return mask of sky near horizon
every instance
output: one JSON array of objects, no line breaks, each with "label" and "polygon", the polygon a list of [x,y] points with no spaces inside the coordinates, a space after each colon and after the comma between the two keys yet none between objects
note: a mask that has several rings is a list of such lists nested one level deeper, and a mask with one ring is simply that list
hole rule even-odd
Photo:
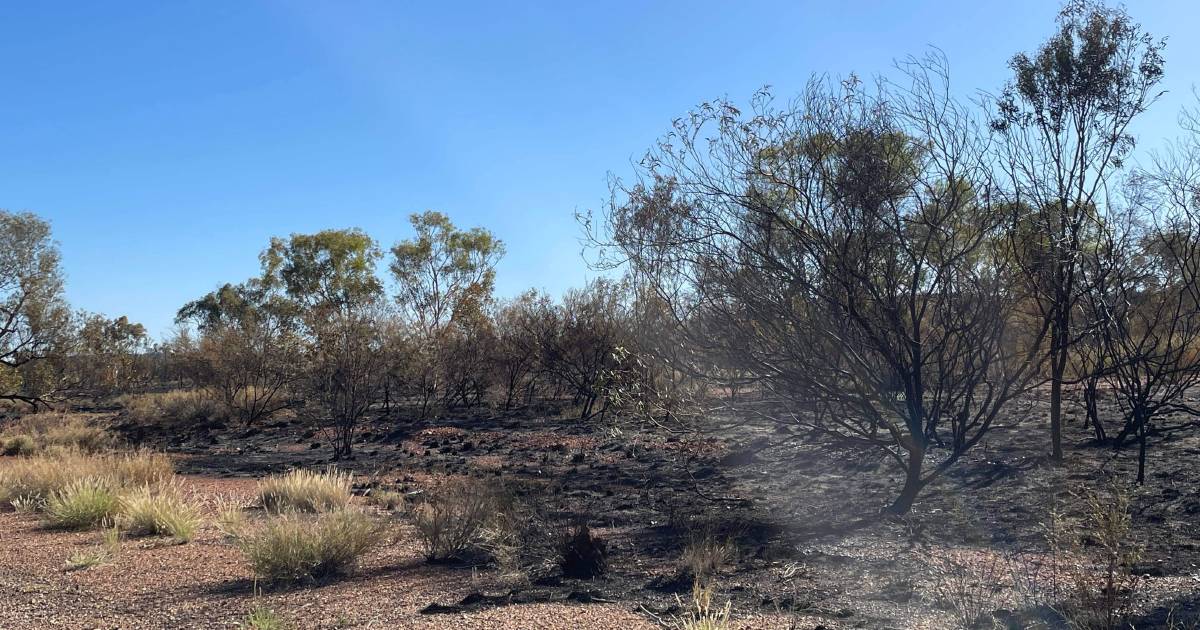
[{"label": "sky near horizon", "polygon": [[[486,226],[507,244],[508,253],[497,269],[497,292],[506,298],[533,286],[557,295],[595,275],[583,263],[575,212],[600,207],[608,197],[607,176],[630,174],[630,164],[693,105],[723,95],[741,103],[764,84],[784,98],[796,94],[813,73],[875,75],[889,72],[895,60],[939,47],[949,59],[954,89],[965,96],[998,89],[1008,77],[1007,60],[1016,52],[1033,50],[1052,33],[1059,3],[1049,0],[773,2],[498,2],[240,1],[7,2],[0,13],[0,209],[31,211],[49,220],[62,250],[69,299],[74,307],[142,321],[156,338],[169,332],[177,308],[225,282],[239,282],[258,272],[257,256],[272,236],[360,226],[386,247],[411,236],[408,215],[429,209],[444,211],[460,227]],[[1153,35],[1167,37],[1165,95],[1138,124],[1142,152],[1175,136],[1176,116],[1200,78],[1200,43],[1188,38],[1200,20],[1200,4],[1185,0],[1132,0],[1128,11]]]}]

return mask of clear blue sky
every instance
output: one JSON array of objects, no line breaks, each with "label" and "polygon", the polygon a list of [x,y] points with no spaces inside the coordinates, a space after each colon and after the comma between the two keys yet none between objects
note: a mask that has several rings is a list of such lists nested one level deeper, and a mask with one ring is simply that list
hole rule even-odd
[{"label": "clear blue sky", "polygon": [[[587,279],[572,212],[599,206],[607,196],[606,172],[622,173],[680,115],[699,101],[725,95],[741,100],[765,83],[790,96],[813,72],[875,74],[888,71],[894,59],[936,46],[947,52],[957,88],[965,94],[1002,85],[1012,53],[1032,49],[1052,32],[1057,3],[1047,0],[883,2],[866,0],[751,2],[411,2],[206,0],[159,2],[7,2],[0,18],[0,208],[33,211],[50,220],[63,251],[70,300],[76,307],[141,320],[156,336],[167,332],[178,306],[226,281],[241,281],[257,271],[257,255],[271,236],[357,225],[386,246],[410,235],[406,216],[429,208],[444,211],[460,226],[485,225],[507,243],[509,252],[498,270],[498,290],[508,296],[532,286],[558,293]],[[1200,16],[1194,0],[1131,1],[1130,11],[1151,33],[1168,36],[1166,97],[1142,124],[1143,147],[1162,144],[1200,74],[1200,51],[1193,35]]]}]

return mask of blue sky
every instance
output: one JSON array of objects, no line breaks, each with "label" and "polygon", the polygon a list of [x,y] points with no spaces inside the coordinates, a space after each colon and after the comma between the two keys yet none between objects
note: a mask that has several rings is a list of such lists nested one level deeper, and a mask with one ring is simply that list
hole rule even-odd
[{"label": "blue sky", "polygon": [[[442,210],[461,226],[485,225],[507,243],[508,254],[498,269],[498,292],[507,296],[535,286],[557,294],[588,279],[573,213],[603,204],[609,171],[619,175],[680,115],[700,101],[726,95],[740,101],[766,83],[785,96],[796,93],[812,73],[887,73],[894,60],[936,45],[949,56],[955,87],[965,94],[1002,85],[1012,53],[1033,49],[1052,32],[1056,3],[1047,0],[890,2],[861,0],[834,2],[336,2],[207,0],[195,2],[7,2],[0,26],[0,208],[32,211],[50,220],[63,252],[70,301],[77,307],[143,321],[156,336],[167,332],[178,306],[226,281],[240,281],[257,272],[257,255],[271,236],[353,225],[365,229],[386,247],[410,235],[408,214],[428,209]],[[1193,1],[1130,1],[1130,12],[1154,35],[1168,36],[1166,96],[1139,125],[1144,149],[1172,137],[1178,109],[1189,101],[1200,63],[1200,46],[1192,35],[1200,10]]]}]

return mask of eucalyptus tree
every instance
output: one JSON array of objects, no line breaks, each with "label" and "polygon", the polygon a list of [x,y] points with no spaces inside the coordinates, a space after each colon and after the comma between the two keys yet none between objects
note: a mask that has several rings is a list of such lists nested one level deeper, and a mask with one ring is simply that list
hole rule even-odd
[{"label": "eucalyptus tree", "polygon": [[431,211],[410,216],[415,233],[413,238],[399,242],[392,247],[390,267],[396,292],[394,297],[405,319],[414,331],[416,339],[414,374],[415,388],[421,400],[422,415],[428,413],[431,403],[444,387],[447,368],[445,352],[449,352],[451,328],[456,325],[466,326],[479,320],[492,300],[496,264],[505,252],[503,243],[487,230],[478,227],[467,230],[458,229],[445,214]]},{"label": "eucalyptus tree", "polygon": [[111,319],[98,314],[81,314],[74,351],[74,362],[80,371],[79,384],[94,393],[110,393],[116,391],[127,390],[139,382],[143,382],[150,376],[146,370],[139,370],[139,362],[150,349],[150,342],[145,327],[122,316]]},{"label": "eucalyptus tree", "polygon": [[339,312],[353,311],[374,303],[382,294],[382,285],[376,273],[376,264],[383,255],[376,242],[360,229],[328,229],[312,234],[293,234],[286,238],[272,238],[269,246],[260,256],[262,275],[257,281],[265,290],[280,292],[300,309],[302,318],[312,323],[312,318],[330,317]]},{"label": "eucalyptus tree", "polygon": [[1061,417],[1062,397],[1071,349],[1093,322],[1075,322],[1081,298],[1093,290],[1080,266],[1085,250],[1094,244],[1095,234],[1103,232],[1109,207],[1109,184],[1122,170],[1136,142],[1128,127],[1158,96],[1156,88],[1163,74],[1163,40],[1153,40],[1122,8],[1111,8],[1092,0],[1070,0],[1058,14],[1058,31],[1033,54],[1018,53],[1010,62],[1014,76],[995,101],[996,167],[1016,207],[1026,210],[1022,221],[1034,227],[1027,232],[1014,232],[1013,256],[1020,264],[1036,316],[1049,324],[1047,355],[1049,364],[1051,449],[1054,460],[1062,459]]},{"label": "eucalyptus tree", "polygon": [[249,423],[290,405],[292,394],[300,394],[304,401],[298,412],[326,425],[336,459],[350,455],[358,423],[383,394],[384,364],[382,286],[374,268],[382,254],[376,242],[359,229],[344,229],[274,238],[260,256],[262,274],[240,285],[227,285],[180,308],[177,321],[195,323],[202,335],[198,352],[203,358],[205,379],[219,393],[227,406]]},{"label": "eucalyptus tree", "polygon": [[176,323],[194,325],[201,334],[193,346],[180,348],[187,356],[193,377],[209,388],[228,411],[247,425],[264,419],[290,406],[296,385],[302,374],[302,341],[296,305],[265,289],[260,281],[255,279],[240,285],[227,284],[183,306],[177,313]]},{"label": "eucalyptus tree", "polygon": [[52,237],[50,224],[33,214],[0,211],[0,399],[20,401],[36,408],[48,403],[48,397],[65,388],[62,362],[72,343],[72,316],[64,297],[59,248]]},{"label": "eucalyptus tree", "polygon": [[293,306],[301,326],[303,341],[303,373],[298,383],[305,396],[304,415],[325,421],[336,460],[351,455],[353,442],[359,422],[382,397],[387,375],[382,285],[376,272],[376,264],[382,253],[375,241],[360,229],[322,230],[314,234],[293,234],[286,239],[274,238],[261,256],[262,276],[256,281],[267,291],[276,293]]}]

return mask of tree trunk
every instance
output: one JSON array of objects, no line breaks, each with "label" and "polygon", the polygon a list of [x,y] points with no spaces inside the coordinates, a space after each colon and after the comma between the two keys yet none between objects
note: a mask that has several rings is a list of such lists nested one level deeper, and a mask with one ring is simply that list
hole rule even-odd
[{"label": "tree trunk", "polygon": [[1137,483],[1144,486],[1145,479],[1146,457],[1146,449],[1147,433],[1146,418],[1143,416],[1140,420],[1138,429],[1139,445]]},{"label": "tree trunk", "polygon": [[1098,409],[1098,386],[1096,382],[1090,380],[1086,383],[1084,395],[1086,408],[1086,416],[1085,423],[1090,425],[1093,428],[1096,439],[1100,443],[1106,442],[1106,433],[1102,424],[1099,418]]},{"label": "tree trunk", "polygon": [[909,512],[918,494],[923,487],[921,476],[923,461],[925,454],[925,447],[918,444],[909,449],[909,456],[906,468],[906,476],[905,483],[900,493],[891,506],[887,508],[886,512],[896,515],[903,515]]},{"label": "tree trunk", "polygon": [[[1062,389],[1067,357],[1067,349],[1065,345],[1057,348],[1057,341],[1052,360],[1051,372],[1050,426],[1052,449],[1052,461],[1059,462],[1063,461],[1061,415],[1062,405]],[[1056,332],[1055,338],[1061,335]]]}]

